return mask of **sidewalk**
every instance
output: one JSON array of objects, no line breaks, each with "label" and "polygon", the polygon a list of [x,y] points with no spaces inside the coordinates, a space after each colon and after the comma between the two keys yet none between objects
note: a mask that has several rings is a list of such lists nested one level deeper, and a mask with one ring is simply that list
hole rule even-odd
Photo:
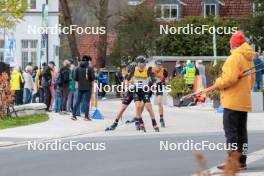
[{"label": "sidewalk", "polygon": [[[11,139],[26,139],[24,140],[35,139],[60,138],[82,135],[93,137],[102,136],[126,136],[133,135],[168,134],[205,133],[223,132],[222,119],[222,115],[213,111],[211,107],[200,105],[193,107],[183,107],[181,108],[165,106],[164,112],[165,112],[166,129],[161,129],[161,133],[155,133],[152,128],[149,116],[145,111],[143,114],[143,119],[145,122],[147,133],[140,133],[135,130],[134,124],[124,124],[125,121],[134,117],[135,113],[134,104],[131,104],[128,109],[124,114],[123,120],[119,124],[116,130],[112,132],[104,132],[105,128],[111,124],[115,118],[121,104],[120,100],[116,99],[110,99],[112,100],[99,101],[99,108],[105,118],[104,120],[94,120],[90,122],[85,121],[81,118],[77,121],[73,121],[70,119],[71,115],[62,115],[54,113],[49,113],[50,120],[43,123],[20,127],[2,130],[0,130],[0,142],[6,142],[6,138]],[[249,113],[248,126],[249,131],[264,131],[264,113]],[[157,122],[159,121],[158,114],[158,109],[156,105],[154,108]]]}]

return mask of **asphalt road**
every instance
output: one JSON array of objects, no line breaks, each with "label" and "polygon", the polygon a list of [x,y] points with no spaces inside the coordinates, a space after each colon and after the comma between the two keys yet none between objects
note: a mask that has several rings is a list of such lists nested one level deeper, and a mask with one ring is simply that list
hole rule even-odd
[{"label": "asphalt road", "polygon": [[[196,165],[192,151],[160,151],[160,141],[167,141],[170,143],[181,143],[191,139],[195,143],[203,141],[209,141],[216,144],[225,141],[223,134],[215,133],[216,134],[178,135],[156,135],[144,136],[122,137],[92,138],[78,138],[70,139],[83,143],[105,143],[106,151],[50,151],[29,151],[26,146],[17,147],[6,149],[0,149],[0,175],[3,176],[88,176],[173,176],[189,176],[196,172]],[[208,167],[212,167],[222,162],[226,155],[225,151],[202,151],[208,163]],[[263,138],[264,133],[251,133],[249,136],[250,143],[249,148],[249,153],[259,150],[264,148]],[[255,170],[259,172],[264,170],[264,164],[263,160],[249,165],[249,170],[253,171]],[[62,141],[69,142],[69,139]]]}]

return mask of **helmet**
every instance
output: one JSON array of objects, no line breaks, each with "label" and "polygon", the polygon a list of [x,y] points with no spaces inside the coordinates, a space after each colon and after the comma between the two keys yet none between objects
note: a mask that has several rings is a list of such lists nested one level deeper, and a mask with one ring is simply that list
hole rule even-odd
[{"label": "helmet", "polygon": [[146,63],[146,59],[145,56],[140,55],[140,56],[137,57],[136,60],[137,63],[141,63],[145,64]]}]

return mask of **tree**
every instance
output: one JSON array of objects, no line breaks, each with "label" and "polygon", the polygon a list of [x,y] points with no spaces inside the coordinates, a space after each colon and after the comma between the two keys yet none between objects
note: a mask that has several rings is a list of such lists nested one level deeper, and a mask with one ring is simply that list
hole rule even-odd
[{"label": "tree", "polygon": [[[94,15],[96,18],[100,27],[105,27],[105,33],[103,34],[99,34],[98,37],[98,41],[95,45],[95,46],[97,49],[97,59],[96,64],[97,68],[102,68],[106,66],[107,52],[108,40],[107,42],[109,27],[109,21],[112,17],[116,17],[118,18],[121,14],[120,10],[121,3],[120,1],[110,0],[104,0],[94,1],[94,0],[90,2],[87,2],[87,6],[88,5],[93,8]],[[115,9],[110,9],[110,4],[115,6]]]},{"label": "tree", "polygon": [[27,9],[27,0],[12,0],[4,1],[6,0],[1,0],[0,3],[0,29],[10,29],[14,27],[18,23],[22,20]]},{"label": "tree", "polygon": [[105,67],[107,51],[107,38],[108,30],[107,32],[108,24],[108,6],[109,1],[107,0],[100,0],[99,3],[99,8],[100,6],[98,21],[99,19],[99,26],[102,26],[106,28],[105,33],[106,34],[103,34],[99,35],[99,37],[97,49],[97,60],[96,64],[98,68],[100,68]]},{"label": "tree", "polygon": [[250,40],[261,50],[264,50],[264,11],[264,1],[262,0],[254,0],[254,12],[250,18],[244,24],[244,28],[246,32],[247,36],[249,36]]},{"label": "tree", "polygon": [[155,42],[158,37],[158,28],[154,12],[152,7],[148,7],[143,4],[142,5],[136,6],[129,10],[127,14],[125,14],[117,26],[118,38],[114,45],[113,51],[110,58],[115,61],[119,59],[119,62],[124,62],[126,63],[132,61],[139,55],[152,56],[155,52]]},{"label": "tree", "polygon": [[[80,59],[80,55],[76,40],[75,35],[75,33],[70,33],[67,35],[70,48],[71,50],[73,60],[74,58],[74,63],[77,64],[78,60],[79,57]],[[60,3],[63,14],[64,20],[65,25],[64,23],[64,25],[69,27],[73,24],[72,21],[70,11],[69,9],[67,0],[60,0]]]},{"label": "tree", "polygon": [[[207,31],[204,32],[204,34],[195,34],[194,32],[190,34],[185,34],[179,30],[178,30],[176,34],[164,34],[157,43],[157,49],[160,55],[175,56],[213,56],[213,42],[212,38],[213,38],[212,34]],[[228,35],[224,34],[216,34],[217,44],[217,55],[225,56],[229,54],[230,50],[229,45],[229,41],[231,34],[232,27],[238,27],[238,23],[234,21],[229,20],[225,20],[218,18],[208,17],[210,18],[198,17],[187,17],[175,22],[175,24],[169,27],[176,27],[176,29],[182,28],[192,24],[193,28],[200,27],[204,25],[208,25],[211,27],[215,26],[216,27],[226,27],[227,31]]]}]

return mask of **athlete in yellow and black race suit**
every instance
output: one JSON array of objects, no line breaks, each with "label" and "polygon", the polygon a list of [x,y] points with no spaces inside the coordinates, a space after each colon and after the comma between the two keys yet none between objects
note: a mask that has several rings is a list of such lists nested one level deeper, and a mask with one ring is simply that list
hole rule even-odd
[{"label": "athlete in yellow and black race suit", "polygon": [[151,67],[149,68],[146,67],[146,60],[144,56],[138,56],[136,60],[137,61],[137,65],[130,73],[128,80],[131,80],[134,87],[134,98],[136,109],[136,120],[135,124],[137,130],[141,130],[145,131],[145,128],[144,123],[142,118],[142,114],[144,107],[146,108],[149,113],[150,117],[151,118],[153,127],[156,132],[159,132],[159,128],[156,122],[155,117],[150,100],[150,86],[152,85],[153,79],[152,73],[151,71]]},{"label": "athlete in yellow and black race suit", "polygon": [[163,104],[163,96],[165,89],[166,83],[167,77],[168,79],[168,74],[167,70],[162,66],[163,62],[161,60],[157,60],[155,61],[155,65],[156,66],[152,67],[152,73],[155,80],[154,85],[155,83],[156,88],[155,95],[156,93],[158,108],[159,106],[160,123],[163,128],[165,127],[164,115]]}]

